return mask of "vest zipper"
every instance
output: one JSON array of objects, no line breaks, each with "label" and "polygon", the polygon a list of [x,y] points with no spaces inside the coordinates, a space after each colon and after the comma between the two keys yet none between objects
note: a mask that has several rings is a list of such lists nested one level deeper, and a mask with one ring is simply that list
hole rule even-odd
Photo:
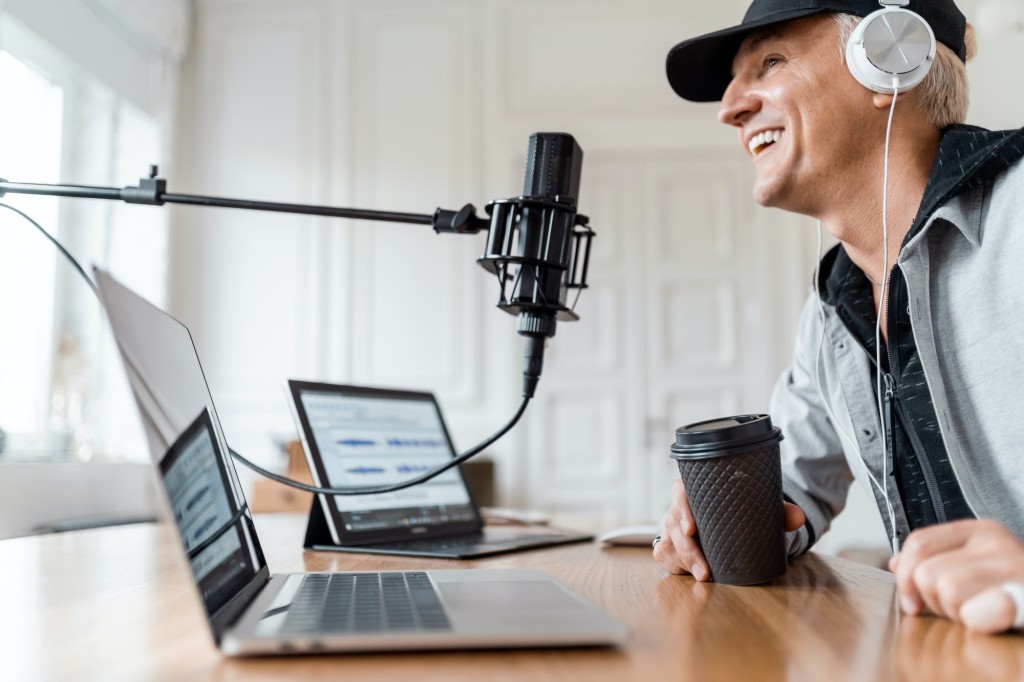
[{"label": "vest zipper", "polygon": [[[885,411],[887,448],[893,467],[895,467],[893,442],[891,432],[891,416],[894,411],[909,439],[924,479],[937,522],[943,523],[947,520],[939,487],[932,468],[919,437],[899,398],[898,390],[893,375],[899,376],[900,372],[898,353],[893,351],[893,344],[895,337],[895,325],[888,315],[889,305],[887,300],[884,303],[886,314],[887,340],[886,345],[889,364],[889,372],[884,374],[886,386]],[[895,265],[890,273],[888,294],[887,299],[896,296],[896,291],[891,285],[894,281],[892,275],[899,266]],[[902,282],[902,276],[895,281]]]}]

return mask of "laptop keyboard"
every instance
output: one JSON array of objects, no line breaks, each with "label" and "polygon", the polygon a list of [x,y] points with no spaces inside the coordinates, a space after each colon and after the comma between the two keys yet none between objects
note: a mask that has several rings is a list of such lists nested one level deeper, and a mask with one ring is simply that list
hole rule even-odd
[{"label": "laptop keyboard", "polygon": [[318,633],[365,633],[403,631],[443,631],[452,629],[431,581],[424,572],[336,573],[306,575],[289,608],[281,632],[287,634]]}]

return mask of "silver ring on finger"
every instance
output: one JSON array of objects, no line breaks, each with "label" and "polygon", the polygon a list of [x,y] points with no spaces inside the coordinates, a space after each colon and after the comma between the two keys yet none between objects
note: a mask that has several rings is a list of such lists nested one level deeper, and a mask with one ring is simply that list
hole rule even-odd
[{"label": "silver ring on finger", "polygon": [[662,539],[663,538],[659,535],[653,539],[652,545],[652,549],[656,548],[658,544]]},{"label": "silver ring on finger", "polygon": [[1024,625],[1024,584],[1014,581],[1009,582],[1004,582],[1000,587],[1013,601],[1015,608],[1015,614],[1014,621],[1011,627],[1019,631]]}]

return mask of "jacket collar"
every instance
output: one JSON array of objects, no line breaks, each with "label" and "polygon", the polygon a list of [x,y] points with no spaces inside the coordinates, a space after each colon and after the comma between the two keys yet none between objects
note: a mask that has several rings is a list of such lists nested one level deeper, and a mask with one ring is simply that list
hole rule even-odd
[{"label": "jacket collar", "polygon": [[[960,230],[972,245],[980,247],[982,199],[979,189],[1024,157],[1024,130],[992,131],[973,126],[954,125],[944,131],[917,215],[904,241],[904,246],[936,222],[945,221]],[[829,251],[820,263],[818,285],[824,302],[834,304],[840,287],[849,275],[848,269],[854,266],[840,244]]]},{"label": "jacket collar", "polygon": [[981,210],[980,196],[973,191],[990,182],[1024,156],[1024,130],[992,131],[973,126],[957,125],[945,129],[918,213],[904,241],[904,246],[937,219],[944,219],[956,226],[974,246],[980,246]]}]

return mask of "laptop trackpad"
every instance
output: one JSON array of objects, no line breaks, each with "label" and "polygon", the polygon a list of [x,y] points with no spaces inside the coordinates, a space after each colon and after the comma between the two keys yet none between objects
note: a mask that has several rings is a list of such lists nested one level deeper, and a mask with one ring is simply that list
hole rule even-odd
[{"label": "laptop trackpad", "polygon": [[490,581],[438,584],[443,602],[447,605],[453,625],[458,629],[471,628],[475,630],[508,629],[521,629],[536,632],[540,624],[555,629],[586,623],[589,618],[593,618],[594,609],[555,583],[541,580],[516,581],[512,580],[494,580]]}]

